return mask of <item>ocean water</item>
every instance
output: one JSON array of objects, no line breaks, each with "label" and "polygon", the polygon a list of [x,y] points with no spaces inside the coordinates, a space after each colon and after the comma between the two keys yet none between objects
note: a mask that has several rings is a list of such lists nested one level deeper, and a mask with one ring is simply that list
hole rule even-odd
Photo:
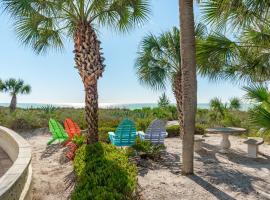
[{"label": "ocean water", "polygon": [[[148,107],[152,108],[157,107],[157,104],[155,103],[131,103],[127,104],[113,103],[100,103],[99,106],[101,108],[124,108],[132,110],[137,109]],[[17,107],[22,108],[41,108],[46,106],[51,105],[55,107],[59,107],[63,108],[67,107],[78,108],[83,108],[85,104],[81,103],[54,103],[50,104],[40,103],[18,103]],[[209,109],[209,104],[205,103],[199,103],[197,106],[202,109]],[[248,110],[251,106],[250,104],[243,104],[241,110],[245,110],[244,111]],[[7,103],[0,103],[0,106],[4,107],[8,107],[10,105]]]}]

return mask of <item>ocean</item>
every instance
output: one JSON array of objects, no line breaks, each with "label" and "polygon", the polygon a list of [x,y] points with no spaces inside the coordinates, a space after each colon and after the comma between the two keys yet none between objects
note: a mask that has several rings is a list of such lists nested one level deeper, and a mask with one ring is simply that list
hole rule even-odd
[{"label": "ocean", "polygon": [[[137,109],[148,107],[152,108],[157,107],[157,104],[155,103],[129,103],[125,104],[115,103],[100,103],[99,106],[101,108],[124,108],[132,110]],[[18,103],[17,107],[22,108],[39,108],[51,105],[55,107],[62,107],[66,108],[70,107],[75,108],[83,108],[85,104],[81,103],[54,103],[50,104],[42,103]],[[209,109],[209,104],[205,103],[198,103],[198,108],[205,109]],[[252,106],[250,104],[243,104],[241,110],[243,110],[245,111]],[[7,103],[0,103],[0,106],[4,107],[8,107],[10,105]]]}]

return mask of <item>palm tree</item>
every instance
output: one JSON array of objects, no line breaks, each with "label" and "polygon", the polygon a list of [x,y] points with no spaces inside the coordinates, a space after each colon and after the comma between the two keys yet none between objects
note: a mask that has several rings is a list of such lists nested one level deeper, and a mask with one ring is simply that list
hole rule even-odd
[{"label": "palm tree", "polygon": [[3,82],[0,78],[0,92],[2,92],[4,88],[3,86]]},{"label": "palm tree", "polygon": [[249,119],[251,123],[259,128],[263,128],[268,131],[270,130],[270,93],[266,85],[258,84],[255,85],[247,86],[243,88],[246,92],[246,98],[251,101],[254,105],[254,107],[253,108],[249,110]]},{"label": "palm tree", "polygon": [[[270,49],[270,5],[269,1],[253,0],[255,1],[245,0],[212,0],[203,2],[202,5],[203,20],[212,26],[213,30],[211,35],[205,40],[200,42],[197,47],[197,59],[199,64],[202,64],[201,69],[202,75],[204,71],[209,78],[209,73],[214,73],[211,77],[213,80],[228,79],[238,83],[241,82],[263,82],[270,79],[270,70],[269,66],[270,62],[269,58],[270,54],[269,47]],[[229,36],[225,35],[229,32]],[[234,35],[233,40],[231,35]]]},{"label": "palm tree", "polygon": [[182,130],[183,128],[182,157],[183,162],[182,169],[182,174],[186,175],[193,174],[194,146],[195,121],[195,117],[197,108],[197,90],[196,67],[196,57],[195,38],[194,21],[193,4],[193,0],[179,0],[180,21],[181,37],[180,45],[181,57],[181,68],[182,74],[177,74],[177,78],[178,82],[175,88],[180,92],[176,94],[180,96],[177,98],[182,100],[180,104],[182,109],[183,117]]},{"label": "palm tree", "polygon": [[0,84],[0,90],[4,91],[5,92],[9,92],[12,98],[11,101],[9,108],[10,106],[10,111],[12,112],[16,110],[17,102],[17,95],[20,94],[29,94],[31,91],[31,86],[24,83],[24,81],[19,79],[17,80],[12,78],[5,81]]},{"label": "palm tree", "polygon": [[234,97],[230,99],[229,104],[230,104],[229,107],[231,110],[240,110],[241,106],[241,102],[239,98],[235,97]]},{"label": "palm tree", "polygon": [[66,0],[59,0],[55,1],[47,0],[30,0],[26,1],[14,0],[4,0],[4,6],[15,18],[15,23],[16,31],[20,40],[25,44],[32,47],[35,52],[40,53],[44,53],[50,48],[59,49],[63,49],[63,41],[64,37],[73,40],[74,44],[75,64],[77,68],[84,85],[85,93],[85,105],[86,119],[88,126],[88,143],[94,143],[98,141],[98,93],[97,89],[98,79],[102,76],[105,66],[101,51],[100,42],[97,36],[97,26],[108,26],[120,31],[125,32],[138,25],[146,20],[149,12],[149,0]]},{"label": "palm tree", "polygon": [[215,111],[221,114],[222,117],[226,116],[225,115],[226,106],[224,106],[220,99],[218,97],[214,97],[216,98],[211,99],[209,105],[211,110]]},{"label": "palm tree", "polygon": [[[141,41],[135,64],[135,68],[138,79],[141,84],[150,88],[154,90],[166,90],[167,83],[171,83],[174,94],[177,102],[177,106],[179,113],[179,120],[182,120],[181,113],[181,104],[180,106],[181,99],[178,99],[179,95],[182,92],[176,88],[178,82],[177,75],[181,74],[181,67],[180,44],[180,33],[179,28],[173,27],[171,31],[165,32],[157,36],[150,34],[144,37]],[[206,37],[207,32],[206,27],[202,24],[198,23],[195,28],[196,37],[197,41],[201,40]]]}]

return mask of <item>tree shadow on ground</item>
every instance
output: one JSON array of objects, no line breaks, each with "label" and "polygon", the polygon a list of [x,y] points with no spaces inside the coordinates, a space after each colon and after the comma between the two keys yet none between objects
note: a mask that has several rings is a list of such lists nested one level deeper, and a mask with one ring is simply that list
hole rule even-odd
[{"label": "tree shadow on ground", "polygon": [[47,145],[46,148],[42,153],[40,157],[41,159],[45,159],[50,157],[54,154],[58,152],[62,149],[63,146],[60,144],[50,144],[52,145]]},{"label": "tree shadow on ground", "polygon": [[[204,151],[197,152],[196,160],[197,160],[203,163],[203,167],[200,171],[200,174],[208,179],[211,184],[216,185],[225,185],[229,187],[232,191],[239,192],[246,194],[255,193],[253,194],[259,193],[254,186],[256,184],[265,185],[269,184],[262,178],[257,174],[251,174],[243,172],[240,166],[239,170],[235,168],[235,164],[248,166],[246,167],[250,168],[254,168],[259,169],[264,168],[269,169],[270,162],[263,158],[255,159],[249,158],[245,156],[245,152],[238,150],[230,150],[228,153],[224,154],[218,152],[219,148],[220,147],[208,144],[204,144]],[[267,193],[267,187],[263,191]]]},{"label": "tree shadow on ground", "polygon": [[[262,168],[266,168],[270,170],[270,157],[266,155],[263,155],[263,157],[259,157],[254,159],[246,156],[247,153],[238,149],[230,149],[228,153],[225,154],[221,153],[218,152],[219,148],[218,146],[212,145],[206,143],[202,145],[207,151],[209,155],[217,161],[215,162],[219,162],[217,158],[216,159],[216,154],[218,153],[220,157],[221,157],[228,160],[233,163],[246,166],[252,168],[260,169]],[[204,157],[201,154],[202,158]]]},{"label": "tree shadow on ground", "polygon": [[178,174],[181,172],[180,169],[181,168],[180,157],[178,154],[170,153],[166,151],[162,153],[161,158],[159,161],[154,161],[147,159],[142,159],[136,163],[139,169],[139,175],[143,177],[144,176],[148,173],[149,170],[168,169],[169,169],[170,172],[174,174]]},{"label": "tree shadow on ground", "polygon": [[219,189],[217,188],[212,184],[208,182],[202,178],[196,175],[191,175],[193,176],[188,176],[188,178],[189,178],[197,184],[199,185],[206,190],[215,196],[217,199],[222,200],[236,200],[236,199]]}]

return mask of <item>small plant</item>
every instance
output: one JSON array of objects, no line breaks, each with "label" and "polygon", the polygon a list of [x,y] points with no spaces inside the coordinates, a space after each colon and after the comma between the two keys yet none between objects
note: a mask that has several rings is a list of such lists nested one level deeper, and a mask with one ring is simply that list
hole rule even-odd
[{"label": "small plant", "polygon": [[170,105],[170,101],[168,97],[167,97],[165,93],[163,93],[162,96],[159,97],[158,106],[161,108],[166,108]]},{"label": "small plant", "polygon": [[158,144],[156,145],[152,143],[149,141],[143,141],[139,138],[138,137],[135,141],[135,144],[128,148],[127,153],[130,156],[135,155],[139,155],[143,158],[149,158],[153,160],[157,160],[160,158],[161,154],[161,153],[165,148],[166,147],[162,144]]}]

